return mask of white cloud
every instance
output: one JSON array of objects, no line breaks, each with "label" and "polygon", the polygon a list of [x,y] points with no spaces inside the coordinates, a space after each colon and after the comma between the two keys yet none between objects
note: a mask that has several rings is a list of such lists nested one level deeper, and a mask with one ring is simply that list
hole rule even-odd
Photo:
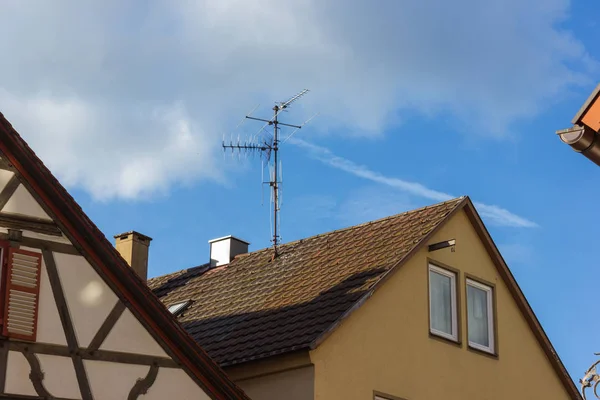
[{"label": "white cloud", "polygon": [[376,7],[365,1],[317,0],[278,2],[271,0],[222,0],[126,2],[108,0],[101,2],[30,2],[3,0],[0,18],[0,35],[5,38],[0,45],[5,62],[0,63],[0,107],[65,183],[82,187],[98,198],[138,198],[168,189],[170,185],[209,177],[219,179],[215,157],[222,133],[258,101],[268,104],[306,87],[314,89],[303,105],[321,112],[320,122],[332,132],[345,125],[358,135],[377,135],[407,112],[417,112],[427,116],[450,112],[458,122],[483,135],[503,136],[514,121],[534,115],[564,90],[588,81],[586,67],[594,64],[581,43],[559,26],[569,10],[569,0],[458,0],[451,2],[436,0],[380,1]]},{"label": "white cloud", "polygon": [[57,171],[60,179],[65,185],[82,187],[98,200],[120,197],[126,199],[134,199],[166,190],[173,182],[186,183],[195,178],[209,176],[218,179],[219,173],[207,160],[210,155],[208,148],[201,144],[206,139],[201,130],[195,127],[183,106],[179,105],[142,109],[120,121],[135,130],[130,132],[116,128],[106,117],[103,107],[96,107],[77,98],[51,99],[45,96],[33,97],[23,101],[6,92],[0,91],[6,115],[14,117],[13,124],[52,171]]},{"label": "white cloud", "polygon": [[[352,161],[336,155],[326,148],[297,138],[292,138],[289,142],[307,150],[310,155],[323,163],[351,174],[365,179],[391,187],[416,196],[439,202],[448,200],[457,197],[449,194],[431,189],[419,183],[411,182],[397,178],[385,176],[362,165],[357,164]],[[514,214],[507,210],[495,205],[491,205],[475,202],[474,204],[481,216],[489,222],[496,225],[525,228],[531,228],[539,226],[536,223],[527,219]]]}]

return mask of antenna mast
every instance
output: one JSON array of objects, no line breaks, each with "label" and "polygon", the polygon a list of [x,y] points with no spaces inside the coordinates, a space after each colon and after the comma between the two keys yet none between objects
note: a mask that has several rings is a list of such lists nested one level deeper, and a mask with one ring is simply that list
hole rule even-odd
[{"label": "antenna mast", "polygon": [[273,126],[273,133],[272,138],[265,138],[258,141],[253,141],[241,143],[239,140],[234,144],[232,140],[228,145],[223,140],[223,150],[231,149],[232,152],[236,151],[241,152],[260,152],[266,159],[267,165],[271,164],[271,155],[273,155],[273,173],[269,175],[269,181],[262,184],[269,184],[272,192],[273,206],[273,235],[271,240],[276,257],[278,254],[278,246],[281,242],[280,229],[280,220],[279,216],[280,208],[280,187],[281,183],[279,159],[278,155],[280,143],[280,126],[290,127],[296,129],[287,137],[289,138],[296,130],[300,129],[314,117],[311,118],[300,125],[296,125],[285,123],[279,121],[279,114],[285,110],[293,103],[306,94],[309,90],[305,89],[286,101],[277,103],[273,108],[274,116],[270,119],[255,118],[249,114],[244,118],[259,121],[261,121],[265,123],[258,133],[264,132],[268,133],[265,128],[268,126]]}]

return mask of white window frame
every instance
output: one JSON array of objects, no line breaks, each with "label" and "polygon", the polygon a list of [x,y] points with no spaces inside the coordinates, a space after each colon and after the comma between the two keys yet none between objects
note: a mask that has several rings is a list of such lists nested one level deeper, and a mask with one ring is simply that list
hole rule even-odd
[{"label": "white window frame", "polygon": [[[429,264],[428,273],[429,293],[428,291],[429,301],[429,321],[430,333],[453,341],[458,342],[458,321],[457,298],[457,275],[456,273],[437,266],[433,264]],[[450,334],[437,330],[433,328],[432,319],[431,283],[431,271],[448,277],[451,279],[451,324],[452,333]]]},{"label": "white window frame", "polygon": [[[493,292],[494,288],[474,280],[466,278],[466,285],[482,290],[486,292],[487,304],[488,328],[488,338],[489,346],[485,346],[468,340],[469,347],[493,354],[495,353],[495,334],[494,317],[495,319],[494,310],[494,299]],[[468,307],[469,303],[468,298],[468,291],[466,291],[467,321],[467,340],[469,336],[468,328]]]}]

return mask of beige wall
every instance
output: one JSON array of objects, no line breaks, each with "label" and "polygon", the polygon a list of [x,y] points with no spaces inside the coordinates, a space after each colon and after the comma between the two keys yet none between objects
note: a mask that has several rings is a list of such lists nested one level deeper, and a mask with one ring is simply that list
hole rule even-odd
[{"label": "beige wall", "polygon": [[300,368],[253,378],[236,381],[235,383],[244,390],[247,395],[254,400],[310,400],[314,398],[314,369],[311,365]]},{"label": "beige wall", "polygon": [[[315,399],[373,399],[373,390],[412,400],[443,399],[447,400],[482,399],[492,400],[540,398],[546,400],[570,399],[568,395],[496,270],[492,262],[463,211],[459,211],[433,238],[430,243],[456,238],[457,242],[455,253],[448,248],[429,253],[425,247],[394,274],[378,291],[335,330],[310,356],[315,368]],[[428,332],[428,318],[427,257],[460,270],[459,282],[461,334],[462,346],[431,338]],[[466,324],[464,272],[496,284],[498,331],[498,359],[466,349]]]}]

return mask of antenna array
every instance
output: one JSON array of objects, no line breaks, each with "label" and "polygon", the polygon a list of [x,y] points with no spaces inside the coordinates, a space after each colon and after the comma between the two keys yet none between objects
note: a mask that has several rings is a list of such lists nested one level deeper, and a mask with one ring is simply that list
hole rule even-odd
[{"label": "antenna array", "polygon": [[[259,121],[264,123],[260,130],[256,133],[256,138],[253,138],[248,141],[241,142],[239,138],[235,143],[231,139],[228,144],[223,139],[223,147],[224,151],[229,150],[240,153],[260,153],[270,170],[268,182],[263,182],[263,184],[269,184],[271,191],[271,199],[273,203],[272,228],[272,242],[274,251],[276,257],[278,254],[278,246],[281,242],[280,229],[280,215],[279,217],[281,198],[280,191],[282,182],[281,177],[281,163],[278,159],[279,146],[283,143],[316,116],[312,117],[300,125],[284,123],[279,120],[279,114],[285,110],[307,93],[309,89],[305,89],[283,102],[275,103],[273,109],[274,115],[269,119],[258,118],[251,115],[257,107],[244,117],[247,119]],[[281,127],[295,128],[282,143],[280,139],[280,132]],[[265,129],[270,126],[274,127],[272,135]]]}]

